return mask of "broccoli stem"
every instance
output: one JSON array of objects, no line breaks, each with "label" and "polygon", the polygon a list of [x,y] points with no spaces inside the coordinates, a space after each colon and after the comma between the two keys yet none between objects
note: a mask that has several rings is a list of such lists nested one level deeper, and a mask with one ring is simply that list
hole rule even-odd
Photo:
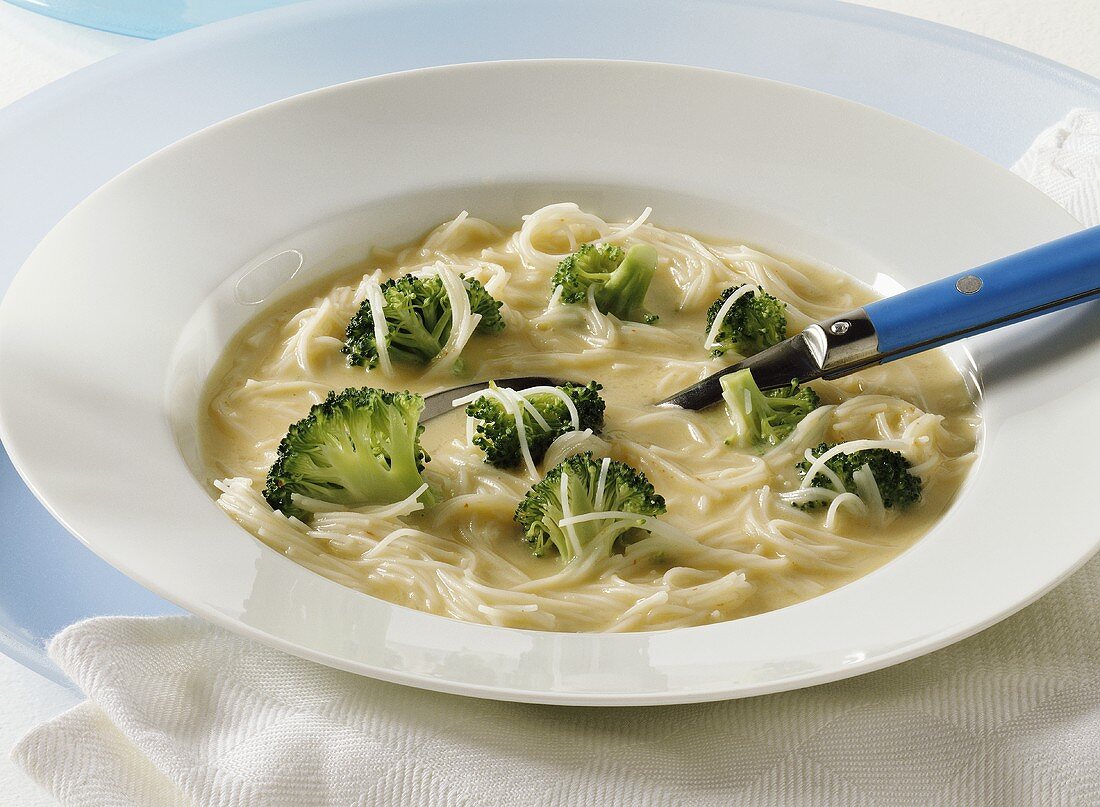
[{"label": "broccoli stem", "polygon": [[389,334],[391,355],[400,361],[411,363],[423,363],[425,356],[435,356],[441,351],[445,341],[445,335],[449,335],[450,315],[449,309],[437,322],[433,330],[428,329],[421,318],[413,314],[406,314],[400,317],[396,326],[391,328]]},{"label": "broccoli stem", "polygon": [[722,393],[734,431],[726,444],[743,449],[776,445],[788,436],[802,419],[820,404],[817,394],[810,388],[801,386],[795,381],[788,387],[764,393],[760,390],[749,369],[743,369],[720,378]]},{"label": "broccoli stem", "polygon": [[597,306],[600,310],[624,320],[651,322],[656,321],[657,317],[644,309],[644,300],[657,267],[658,253],[653,246],[646,244],[637,244],[628,250],[622,262],[611,274],[595,295]]}]

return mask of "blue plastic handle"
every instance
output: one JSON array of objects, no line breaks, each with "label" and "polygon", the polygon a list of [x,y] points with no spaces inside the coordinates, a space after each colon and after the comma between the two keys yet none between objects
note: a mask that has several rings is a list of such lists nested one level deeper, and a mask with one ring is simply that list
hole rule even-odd
[{"label": "blue plastic handle", "polygon": [[1100,230],[1098,226],[867,305],[863,308],[877,332],[879,351],[887,361],[939,345],[1100,297]]}]

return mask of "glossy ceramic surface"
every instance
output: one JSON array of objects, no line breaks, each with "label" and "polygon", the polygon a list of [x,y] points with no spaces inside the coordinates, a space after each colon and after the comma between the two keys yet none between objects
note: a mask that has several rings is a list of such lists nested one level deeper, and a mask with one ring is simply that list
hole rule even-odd
[{"label": "glossy ceramic surface", "polygon": [[[961,501],[935,531],[897,561],[835,593],[770,614],[702,628],[621,636],[548,634],[466,624],[397,607],[323,580],[264,547],[222,515],[192,473],[195,395],[202,378],[233,331],[254,311],[231,301],[235,280],[264,258],[295,247],[307,264],[289,285],[306,281],[376,242],[401,241],[462,207],[493,218],[512,217],[550,199],[572,198],[618,217],[651,203],[662,223],[732,236],[842,266],[872,283],[880,273],[909,286],[1075,230],[1066,213],[1021,180],[952,142],[873,110],[804,90],[724,73],[654,65],[601,62],[525,62],[454,67],[365,80],[292,99],[214,127],[147,160],[98,191],[57,226],[34,252],[0,307],[0,375],[21,380],[0,390],[0,432],[17,464],[57,517],[101,556],[158,593],[228,628],[327,664],[402,683],[472,695],[555,703],[669,703],[756,694],[845,677],[917,655],[977,630],[1028,602],[1086,559],[1094,549],[1085,503],[1060,506],[1061,538],[1035,554],[1032,536],[1052,525],[1046,508],[1006,504],[1005,494],[1022,460],[1060,444],[1059,472],[1031,482],[1035,501],[1045,501],[1090,466],[1086,442],[1060,433],[1058,423],[1079,422],[1099,394],[1089,353],[1072,349],[1064,333],[1092,307],[987,337],[975,355],[988,392],[984,457]],[[1020,361],[1019,337],[1054,355],[1041,374],[1005,372]],[[92,355],[66,350],[73,330],[98,346]],[[668,109],[641,130],[631,125],[635,109]],[[63,333],[35,314],[49,305],[72,326]],[[519,104],[525,113],[505,119],[481,113]],[[567,107],[591,124],[576,127],[557,112]]]},{"label": "glossy ceramic surface", "polygon": [[[682,13],[682,0],[602,0],[545,0],[523,3],[512,0],[318,0],[307,4],[210,25],[120,55],[51,84],[0,113],[0,218],[6,225],[0,244],[0,291],[4,290],[37,241],[73,206],[100,185],[144,156],[215,121],[294,93],[378,73],[424,65],[523,56],[611,56],[695,64],[779,79],[872,104],[964,143],[1004,165],[1011,164],[1041,128],[1076,106],[1100,107],[1100,81],[1028,53],[957,30],[882,11],[828,0],[715,0],[695,3],[689,16]],[[96,614],[155,614],[178,609],[122,575],[73,539],[30,494],[0,448],[0,504],[6,516],[0,530],[0,650],[61,683],[68,681],[43,653],[46,639],[73,621]],[[612,42],[599,32],[610,24],[623,34]],[[657,27],[668,34],[655,44],[649,33]],[[591,24],[576,26],[578,15]]]}]

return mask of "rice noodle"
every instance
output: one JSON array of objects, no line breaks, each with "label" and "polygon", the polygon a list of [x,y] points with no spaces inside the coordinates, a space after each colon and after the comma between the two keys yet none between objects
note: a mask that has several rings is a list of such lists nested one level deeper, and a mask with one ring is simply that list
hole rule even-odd
[{"label": "rice noodle", "polygon": [[367,284],[365,289],[366,297],[372,316],[376,347],[381,371],[388,376],[393,375],[393,366],[390,359],[387,340],[388,332],[388,325],[384,312],[384,300],[379,283],[372,278]]},{"label": "rice noodle", "polygon": [[[496,400],[515,421],[518,441],[525,468],[531,478],[538,479],[537,467],[532,455],[523,412],[528,410],[543,429],[549,429],[548,424],[529,402],[519,393],[509,388],[491,387],[485,390],[455,400],[452,405],[457,407],[471,402],[481,397],[488,397]],[[472,444],[472,437],[468,431],[468,442]]]},{"label": "rice noodle", "polygon": [[835,488],[842,491],[845,489],[841,480],[826,467],[827,461],[840,454],[849,454],[864,450],[881,449],[903,452],[910,448],[910,444],[901,440],[878,440],[860,439],[840,443],[825,451],[815,457],[808,448],[804,457],[810,464],[799,487],[808,488],[819,473],[824,473],[829,476]]},{"label": "rice noodle", "polygon": [[[963,382],[942,357],[931,352],[815,386],[825,403],[802,421],[787,439],[763,453],[726,446],[732,428],[720,406],[700,413],[649,405],[730,363],[708,353],[733,296],[708,330],[705,312],[723,290],[735,284],[783,299],[792,329],[871,301],[866,287],[836,272],[792,263],[743,245],[709,242],[652,224],[649,207],[631,221],[608,221],[569,202],[534,210],[510,233],[463,211],[414,245],[370,255],[370,263],[264,314],[235,340],[221,369],[212,374],[204,411],[204,450],[220,507],[269,547],[331,580],[402,605],[478,623],[543,630],[616,631],[667,629],[742,617],[818,596],[883,564],[918,538],[948,505],[974,459],[979,421]],[[486,390],[459,403],[488,394],[516,419],[523,461],[519,472],[491,467],[471,441],[476,423],[456,417],[430,422],[424,440],[430,455],[423,487],[399,503],[348,509],[294,495],[294,502],[315,514],[308,524],[272,511],[262,495],[264,477],[285,430],[331,390],[367,384],[430,393],[453,384],[451,370],[479,379],[537,375],[603,383],[607,409],[603,434],[579,431],[580,418],[572,399],[554,387]],[[585,242],[652,245],[660,260],[650,293],[663,317],[655,326],[624,322],[600,312],[591,292],[581,304],[564,304],[549,281],[563,255]],[[379,285],[405,272],[440,277],[452,308],[451,336],[439,360],[426,371],[390,361]],[[539,474],[584,450],[600,460],[593,513],[563,512],[559,526],[578,556],[565,565],[553,547],[536,559],[512,519],[516,506]],[[857,470],[848,491],[825,463],[835,454],[873,448],[902,451],[925,486],[922,500],[907,511],[887,509],[869,467]],[[650,518],[618,509],[609,477],[610,460],[624,461],[644,472],[667,505],[667,514]],[[339,350],[347,321],[364,299],[371,306],[380,350],[378,374],[347,367]],[[540,466],[533,462],[525,423],[548,425],[527,398],[535,394],[556,395],[567,408],[572,429],[552,442]],[[476,279],[504,305],[505,332],[481,336],[461,276]],[[820,457],[807,456],[822,441],[839,445]],[[579,537],[594,531],[589,547],[581,551]],[[795,467],[806,458],[811,470],[802,476]]]},{"label": "rice noodle", "polygon": [[463,350],[482,318],[480,314],[472,313],[469,297],[465,286],[459,275],[451,268],[440,262],[434,267],[444,286],[450,304],[452,321],[448,340],[440,354],[439,359],[454,361]]},{"label": "rice noodle", "polygon": [[718,336],[727,315],[739,299],[750,294],[755,294],[760,292],[759,288],[750,284],[744,284],[729,295],[718,310],[704,341],[704,349],[713,350],[719,347]]},{"label": "rice noodle", "polygon": [[611,233],[593,241],[594,244],[617,243],[624,241],[642,226],[647,220],[652,212],[652,208],[647,206],[639,216],[632,222],[625,226],[619,227],[614,225],[610,225]]}]

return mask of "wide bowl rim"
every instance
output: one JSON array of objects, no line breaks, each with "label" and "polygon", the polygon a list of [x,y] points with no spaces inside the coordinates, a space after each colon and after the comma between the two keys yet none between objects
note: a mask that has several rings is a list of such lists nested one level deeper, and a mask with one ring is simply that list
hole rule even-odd
[{"label": "wide bowl rim", "polygon": [[[1085,562],[1097,548],[1096,542],[1062,573],[1011,606],[965,626],[926,636],[921,642],[903,646],[842,669],[820,670],[752,685],[724,686],[719,682],[708,688],[677,692],[656,692],[627,693],[542,691],[441,680],[376,665],[364,664],[310,647],[240,621],[219,610],[198,607],[181,591],[132,568],[98,540],[90,540],[63,508],[54,508],[50,482],[41,485],[32,446],[22,444],[6,413],[5,396],[0,393],[0,436],[21,476],[40,501],[65,528],[99,555],[154,592],[221,626],[326,665],[390,681],[456,693],[520,701],[568,704],[634,705],[652,703],[680,703],[773,692],[816,684],[874,670],[939,648],[979,631],[1035,600]],[[419,76],[463,76],[485,71],[494,72],[537,65],[550,70],[563,66],[614,66],[613,70],[655,70],[683,75],[709,75],[776,88],[799,95],[827,98],[830,104],[857,112],[860,117],[919,131],[923,139],[939,141],[942,147],[959,151],[997,173],[1008,174],[992,162],[943,137],[869,107],[822,93],[776,82],[709,69],[644,62],[580,59],[542,59],[471,63],[418,69],[354,80],[283,99],[209,126],[147,157],[100,188],[65,217],[43,242],[119,185],[179,151],[263,116],[358,87],[402,83]],[[1067,231],[1080,226],[1064,211],[1018,177],[1013,178],[1037,206],[1045,203],[1053,217],[1056,208]],[[35,249],[0,306],[0,324],[4,319],[4,308],[11,309],[27,267],[33,267],[40,249]],[[600,643],[631,642],[633,635],[599,634]],[[543,632],[479,626],[488,631],[509,631],[543,637]],[[702,626],[673,632],[708,630],[714,626]],[[446,617],[419,615],[450,623]],[[386,602],[388,608],[403,608]]]}]

